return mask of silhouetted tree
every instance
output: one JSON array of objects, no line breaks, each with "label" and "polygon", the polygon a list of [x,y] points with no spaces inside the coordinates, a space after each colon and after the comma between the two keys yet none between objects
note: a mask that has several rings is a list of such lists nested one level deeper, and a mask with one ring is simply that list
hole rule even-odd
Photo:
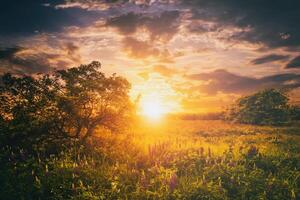
[{"label": "silhouetted tree", "polygon": [[59,108],[61,117],[65,123],[63,129],[72,135],[69,136],[83,139],[85,140],[94,133],[95,128],[99,125],[111,130],[115,130],[124,125],[124,121],[128,122],[131,112],[131,106],[128,94],[130,87],[129,82],[125,79],[114,74],[112,76],[107,78],[103,73],[99,71],[101,64],[98,62],[93,62],[88,65],[82,65],[76,68],[72,68],[70,69],[57,71],[56,76],[61,83],[62,87],[59,96]]},{"label": "silhouetted tree", "polygon": [[55,99],[58,88],[55,86],[54,81],[47,75],[41,77],[36,79],[28,76],[20,77],[15,77],[9,74],[5,74],[2,78],[2,84],[0,88],[0,102],[1,128],[5,130],[1,136],[7,140],[12,142],[17,145],[19,142],[27,143],[33,140],[39,140],[44,135],[51,136],[48,134],[53,133],[57,134],[58,132],[54,131],[57,119],[56,112],[57,114],[57,109]]},{"label": "silhouetted tree", "polygon": [[292,120],[300,120],[300,107],[298,106],[291,106],[290,112]]},{"label": "silhouetted tree", "polygon": [[13,76],[9,74],[2,75],[2,83],[0,86],[0,137],[2,143],[10,143],[15,145],[24,144],[30,145],[34,142],[37,143],[41,140],[55,138],[75,138],[84,141],[93,134],[97,126],[101,126],[114,131],[124,124],[129,118],[131,114],[131,105],[128,94],[130,87],[129,82],[125,79],[114,74],[107,78],[100,70],[101,64],[97,61],[90,64],[64,70],[60,70],[51,75],[39,75],[35,77],[27,76]]},{"label": "silhouetted tree", "polygon": [[225,119],[241,123],[251,124],[266,125],[276,125],[288,122],[290,120],[288,100],[289,100],[286,94],[280,90],[272,89],[268,89],[256,93],[252,95],[243,97],[237,100],[235,104],[226,111],[225,115]]}]

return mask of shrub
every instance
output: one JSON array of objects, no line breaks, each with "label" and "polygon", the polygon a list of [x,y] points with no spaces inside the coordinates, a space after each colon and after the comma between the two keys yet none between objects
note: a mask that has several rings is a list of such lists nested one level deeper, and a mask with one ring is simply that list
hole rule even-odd
[{"label": "shrub", "polygon": [[226,111],[225,115],[225,119],[235,122],[241,123],[261,125],[279,125],[287,122],[290,120],[288,100],[289,100],[286,94],[282,91],[274,89],[267,89],[248,96],[243,97],[237,100],[235,104]]},{"label": "shrub", "polygon": [[300,107],[298,106],[292,106],[290,110],[290,112],[292,120],[300,120]]}]

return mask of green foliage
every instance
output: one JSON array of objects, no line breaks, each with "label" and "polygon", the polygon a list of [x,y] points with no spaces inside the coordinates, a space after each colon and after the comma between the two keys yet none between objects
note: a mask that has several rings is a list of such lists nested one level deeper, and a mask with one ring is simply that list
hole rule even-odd
[{"label": "green foliage", "polygon": [[290,113],[292,120],[296,120],[300,121],[300,107],[298,106],[291,106]]},{"label": "green foliage", "polygon": [[[219,155],[214,154],[213,150],[204,148],[182,150],[171,150],[167,144],[155,144],[149,153],[145,153],[136,148],[127,138],[117,145],[111,141],[104,141],[109,145],[114,145],[113,150],[105,152],[101,147],[96,146],[92,147],[76,146],[66,149],[62,153],[45,158],[42,154],[37,157],[28,156],[22,149],[14,150],[7,147],[2,147],[0,161],[5,164],[0,166],[0,193],[2,199],[84,199],[88,200],[101,199],[130,199],[134,200],[145,199],[163,199],[167,200],[176,199],[189,200],[206,199],[210,200],[239,199],[268,199],[277,200],[288,199],[295,200],[300,198],[300,181],[299,142],[282,138],[275,141],[261,141],[265,146],[267,142],[270,148],[278,149],[278,152],[263,151],[260,147],[259,138],[255,138],[255,146],[249,141],[231,146]],[[231,141],[240,139],[229,136]],[[8,158],[11,162],[3,162]]]},{"label": "green foliage", "polygon": [[273,89],[268,89],[263,91],[262,91],[249,96],[246,96],[239,99],[237,101],[231,108],[229,108],[225,114],[225,119],[240,123],[252,124],[263,125],[278,125],[283,124],[287,122],[291,119],[290,114],[290,107],[288,104],[288,99],[287,95],[283,92],[279,90]]},{"label": "green foliage", "polygon": [[[259,127],[243,125],[233,125],[222,123],[216,129],[217,121],[199,122],[204,128],[198,128],[196,119],[189,126],[178,120],[170,126],[176,128],[164,143],[155,138],[154,144],[148,144],[147,135],[113,134],[127,126],[131,119],[133,109],[128,97],[129,83],[124,79],[115,75],[107,77],[100,71],[100,63],[93,62],[76,68],[57,71],[51,75],[39,75],[35,77],[24,76],[18,77],[8,74],[4,75],[0,91],[0,199],[11,200],[19,199],[24,200],[30,199],[61,200],[69,199],[78,200],[121,200],[125,199],[136,200],[144,199],[185,200],[269,199],[276,200],[289,199],[293,200],[300,199],[300,148],[299,127]],[[264,124],[276,124],[286,122],[288,118],[287,111],[295,116],[298,112],[297,108],[289,109],[286,96],[277,90],[267,90],[239,100],[237,106],[229,113],[230,119],[245,123]],[[98,135],[86,143],[94,134]],[[161,135],[168,135],[167,131]],[[141,145],[136,141],[141,141]]]},{"label": "green foliage", "polygon": [[54,142],[54,139],[75,138],[83,142],[92,135],[97,127],[101,126],[114,131],[122,126],[126,120],[128,122],[132,108],[128,94],[130,87],[128,81],[121,77],[114,75],[107,77],[100,71],[101,64],[98,62],[93,62],[87,65],[82,65],[78,67],[64,70],[60,70],[51,75],[39,75],[35,77],[26,76],[16,77],[6,73],[2,78],[2,84],[0,87],[0,127],[1,131],[0,136],[2,145],[10,145],[30,148],[34,144],[46,142]]},{"label": "green foliage", "polygon": [[14,146],[23,145],[30,145],[35,140],[39,140],[43,137],[52,137],[52,134],[56,134],[60,132],[54,127],[58,121],[56,114],[57,110],[55,99],[55,95],[58,89],[48,75],[46,75],[38,79],[27,76],[21,77],[14,77],[9,74],[5,74],[2,78],[3,84],[0,88],[0,102],[1,128],[5,130],[1,134],[1,142],[4,144],[14,144]]},{"label": "green foliage", "polygon": [[110,77],[105,77],[105,75],[99,71],[101,66],[99,62],[93,62],[88,65],[82,65],[77,68],[72,68],[70,69],[57,71],[56,78],[62,82],[62,83],[58,97],[58,107],[60,111],[61,117],[65,124],[62,129],[69,133],[71,136],[85,140],[92,135],[97,126],[101,126],[114,131],[121,127],[124,127],[124,123],[128,123],[132,108],[128,95],[130,87],[129,82],[125,79],[114,74]]}]

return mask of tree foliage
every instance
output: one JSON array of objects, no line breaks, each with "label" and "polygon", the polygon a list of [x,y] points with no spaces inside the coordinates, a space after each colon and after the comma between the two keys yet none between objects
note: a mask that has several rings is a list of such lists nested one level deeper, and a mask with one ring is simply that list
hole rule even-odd
[{"label": "tree foliage", "polygon": [[235,104],[229,108],[225,114],[225,119],[241,123],[263,125],[277,125],[285,123],[290,120],[290,107],[288,103],[289,98],[288,98],[287,94],[282,91],[275,89],[267,89],[248,96],[243,97],[237,100]]},{"label": "tree foliage", "polygon": [[94,134],[96,128],[101,126],[111,130],[116,131],[130,116],[132,108],[128,94],[130,87],[129,82],[125,79],[114,74],[108,78],[100,71],[101,65],[99,62],[92,62],[90,64],[63,70],[56,71],[50,75],[39,75],[35,77],[27,76],[14,76],[10,74],[3,75],[0,90],[0,113],[1,141],[7,143],[22,144],[37,142],[44,138],[75,138],[84,142],[88,138]]},{"label": "tree foliage", "polygon": [[293,107],[292,105],[290,111],[292,120],[299,121],[300,119],[300,106],[298,106],[294,105]]}]

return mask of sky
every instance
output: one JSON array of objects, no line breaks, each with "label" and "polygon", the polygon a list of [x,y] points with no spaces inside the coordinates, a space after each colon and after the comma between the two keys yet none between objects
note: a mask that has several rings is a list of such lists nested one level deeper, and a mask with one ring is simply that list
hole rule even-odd
[{"label": "sky", "polygon": [[24,0],[2,0],[0,8],[0,74],[8,72],[15,74],[51,73],[56,69],[63,69],[89,63],[94,60],[102,62],[102,70],[108,74],[116,73],[127,78],[132,84],[131,94],[132,99],[140,96],[145,101],[159,101],[167,112],[188,112],[192,113],[213,112],[218,112],[238,98],[266,88],[290,88],[293,102],[299,102],[300,80],[300,2],[296,0],[175,0]]}]

